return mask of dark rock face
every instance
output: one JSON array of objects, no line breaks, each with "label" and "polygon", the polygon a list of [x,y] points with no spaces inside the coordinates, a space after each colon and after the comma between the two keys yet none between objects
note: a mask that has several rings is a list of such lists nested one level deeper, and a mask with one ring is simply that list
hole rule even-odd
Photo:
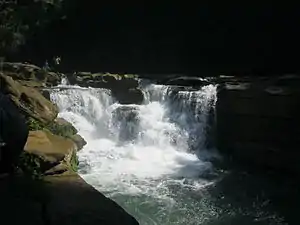
[{"label": "dark rock face", "polygon": [[232,82],[227,81],[219,86],[216,112],[217,118],[218,146],[220,150],[227,153],[240,161],[244,163],[254,164],[269,168],[274,168],[293,171],[300,171],[299,161],[300,153],[297,149],[300,143],[299,135],[300,133],[300,121],[299,117],[300,109],[300,93],[299,89],[300,81],[300,77],[292,77],[286,76],[273,79],[250,80],[241,82],[236,81]]},{"label": "dark rock face", "polygon": [[16,161],[18,157],[23,150],[29,133],[26,123],[25,119],[20,113],[18,109],[10,99],[9,97],[5,95],[0,91],[0,138],[4,145],[0,147],[0,172],[11,172],[12,166]]}]

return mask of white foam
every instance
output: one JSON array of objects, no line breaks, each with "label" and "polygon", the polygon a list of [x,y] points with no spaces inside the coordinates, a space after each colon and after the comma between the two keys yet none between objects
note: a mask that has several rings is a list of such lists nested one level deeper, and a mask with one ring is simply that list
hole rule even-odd
[{"label": "white foam", "polygon": [[[57,103],[60,110],[60,116],[73,123],[88,143],[78,154],[80,159],[81,173],[84,179],[102,191],[112,194],[150,194],[160,198],[167,195],[168,189],[166,185],[170,182],[180,183],[183,179],[195,178],[211,167],[210,163],[202,161],[194,154],[189,151],[190,137],[194,131],[194,126],[205,126],[202,120],[193,120],[199,124],[188,125],[190,115],[186,113],[184,107],[170,108],[167,87],[160,85],[151,85],[146,88],[148,98],[144,105],[128,105],[130,114],[130,108],[136,112],[136,120],[120,123],[121,119],[113,116],[122,105],[114,103],[108,91],[99,89],[82,89],[64,85],[65,88],[69,87],[71,89],[54,90],[51,94],[52,100]],[[195,94],[200,98],[198,104],[206,104],[205,109],[210,106],[206,103],[214,99],[215,87],[209,86]],[[127,141],[120,140],[120,132],[133,132],[129,129],[137,130],[135,137]],[[198,188],[209,183],[199,179],[187,185]],[[178,120],[173,122],[170,116],[181,113],[183,115],[173,117]],[[186,99],[191,99],[188,93],[180,92]]]}]

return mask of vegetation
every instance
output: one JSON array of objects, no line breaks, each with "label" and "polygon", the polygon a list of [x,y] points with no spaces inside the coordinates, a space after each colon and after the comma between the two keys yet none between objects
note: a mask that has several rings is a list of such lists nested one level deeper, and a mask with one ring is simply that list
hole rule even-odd
[{"label": "vegetation", "polygon": [[31,117],[30,116],[27,120],[27,125],[30,131],[41,130],[43,130],[44,129],[44,125],[42,123]]},{"label": "vegetation", "polygon": [[42,159],[36,155],[23,151],[20,156],[19,159],[17,166],[16,164],[16,169],[20,171],[25,175],[30,177],[33,179],[41,179],[43,175],[42,169],[41,166]]},{"label": "vegetation", "polygon": [[53,133],[53,134],[68,138],[69,138],[75,134],[77,133],[77,131],[72,125],[68,124],[59,124],[54,122],[50,124],[45,128],[47,129]]},{"label": "vegetation", "polygon": [[56,135],[58,135],[64,137],[69,138],[78,132],[77,131],[71,124],[61,124],[54,122],[51,123],[46,125],[31,117],[30,116],[27,120],[27,124],[30,131],[43,130],[47,130]]},{"label": "vegetation", "polygon": [[0,52],[4,54],[14,51],[21,45],[25,43],[26,39],[33,35],[37,31],[35,30],[41,29],[46,25],[55,19],[60,18],[60,14],[62,2],[62,0],[31,0],[27,1],[13,0],[6,1],[0,1],[0,19],[1,23],[0,28]]},{"label": "vegetation", "polygon": [[70,164],[71,170],[75,172],[79,171],[78,170],[78,168],[79,162],[78,157],[75,152],[74,152],[71,157]]}]

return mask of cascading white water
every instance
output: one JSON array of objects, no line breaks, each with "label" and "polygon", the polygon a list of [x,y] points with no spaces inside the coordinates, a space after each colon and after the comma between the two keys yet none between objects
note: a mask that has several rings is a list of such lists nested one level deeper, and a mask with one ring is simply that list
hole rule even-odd
[{"label": "cascading white water", "polygon": [[[216,88],[212,85],[206,86],[197,91],[174,90],[166,86],[160,85],[148,85],[143,88],[145,95],[145,103],[141,105],[121,105],[113,101],[109,91],[104,89],[82,88],[75,86],[69,86],[65,83],[51,92],[51,98],[58,106],[60,110],[59,116],[73,123],[88,144],[78,153],[80,161],[80,173],[85,180],[104,193],[118,200],[118,198],[142,196],[145,204],[145,198],[162,199],[170,205],[176,204],[176,200],[172,197],[172,190],[180,188],[192,189],[196,190],[212,182],[201,178],[202,174],[212,172],[211,162],[203,160],[207,158],[205,147],[205,130],[210,111],[214,106],[216,95]],[[143,224],[156,224],[153,218],[147,217]]]},{"label": "cascading white water", "polygon": [[[109,91],[104,89],[82,88],[78,86],[70,86],[65,78],[60,86],[52,90],[51,98],[58,106],[60,110],[59,116],[71,122],[78,130],[80,135],[84,137],[88,144],[78,153],[80,162],[80,175],[89,183],[106,195],[112,198],[130,213],[137,218],[141,225],[188,225],[267,224],[286,225],[281,217],[266,208],[266,200],[260,201],[256,196],[254,202],[245,195],[235,195],[230,192],[226,202],[223,193],[223,187],[215,184],[215,179],[220,177],[220,173],[215,173],[209,160],[213,150],[206,147],[211,144],[207,138],[211,130],[210,124],[214,117],[214,107],[216,100],[216,87],[212,85],[205,86],[198,90],[191,90],[154,84],[141,85],[144,95],[144,105],[121,105],[114,101]],[[236,194],[235,185],[241,184],[230,181],[229,186]],[[241,205],[242,198],[246,200]],[[238,204],[234,207],[235,199]]]}]

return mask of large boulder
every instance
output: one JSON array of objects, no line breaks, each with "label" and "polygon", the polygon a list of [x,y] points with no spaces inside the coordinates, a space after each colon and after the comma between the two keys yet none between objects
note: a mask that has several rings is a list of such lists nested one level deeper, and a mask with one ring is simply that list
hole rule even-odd
[{"label": "large boulder", "polygon": [[47,124],[51,122],[56,118],[58,113],[58,109],[56,105],[55,105],[43,96],[37,89],[30,87],[23,86],[22,84],[15,80],[11,77],[0,73],[0,77],[1,89],[2,93],[8,95],[11,99],[17,106],[22,113],[27,116],[36,119],[42,123]]},{"label": "large boulder", "polygon": [[289,77],[285,76],[272,79],[258,79],[254,80],[244,79],[239,82],[235,79],[232,81],[227,81],[219,86],[217,96],[218,98],[216,107],[217,121],[217,137],[219,149],[223,152],[231,156],[238,161],[248,164],[253,164],[269,168],[274,168],[292,171],[300,171],[300,164],[298,163],[300,156],[300,151],[295,147],[300,145],[299,133],[300,135],[300,100],[300,93],[299,89],[300,81],[300,77]]},{"label": "large boulder", "polygon": [[25,119],[21,114],[18,109],[16,105],[11,101],[10,97],[5,95],[0,91],[0,137],[1,141],[0,152],[0,172],[11,172],[13,166],[16,162],[21,152],[22,152],[27,139],[28,134],[28,130]]},{"label": "large boulder", "polygon": [[[44,172],[56,166],[61,164],[65,168],[71,170],[78,165],[73,165],[74,161],[74,157],[76,157],[77,147],[75,143],[70,139],[55,135],[48,131],[30,131],[29,134],[28,139],[24,148],[27,153],[33,154],[37,156],[42,159],[42,163],[41,167]],[[61,168],[62,166],[55,168]]]}]

